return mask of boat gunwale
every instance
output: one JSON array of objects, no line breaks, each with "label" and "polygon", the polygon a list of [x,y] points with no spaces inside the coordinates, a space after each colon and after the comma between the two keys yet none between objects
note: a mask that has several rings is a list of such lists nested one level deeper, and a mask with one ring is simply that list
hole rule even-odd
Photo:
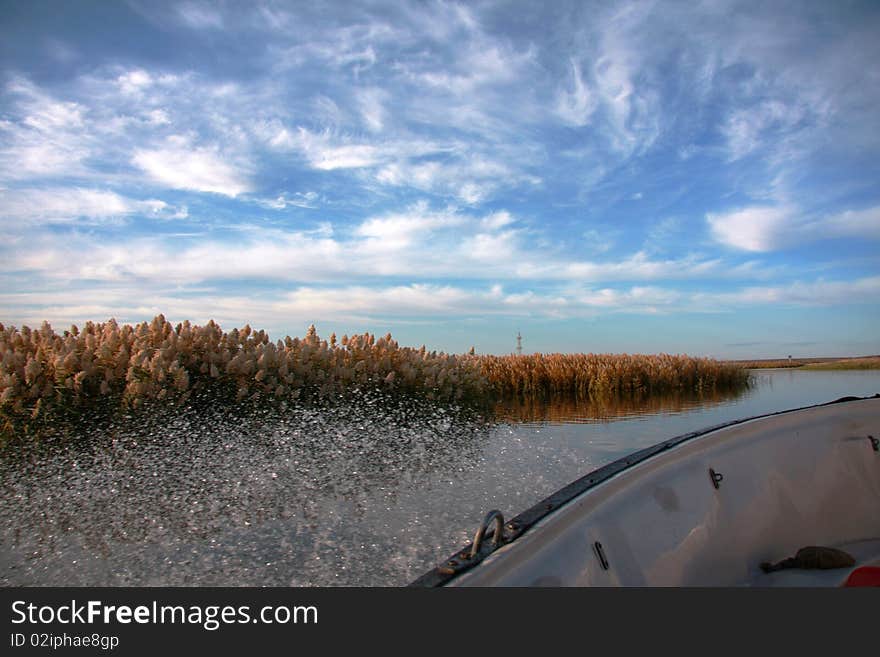
[{"label": "boat gunwale", "polygon": [[[470,542],[455,552],[446,560],[410,583],[408,587],[440,587],[479,564],[498,548],[509,545],[546,517],[577,497],[613,477],[657,455],[695,439],[722,429],[761,419],[848,402],[880,399],[880,392],[868,397],[847,396],[828,402],[733,420],[677,436],[637,451],[591,471],[556,491],[519,514],[504,525],[504,541],[495,546],[494,541],[484,541],[483,548],[472,557]],[[493,536],[493,532],[486,532],[486,538]]]}]

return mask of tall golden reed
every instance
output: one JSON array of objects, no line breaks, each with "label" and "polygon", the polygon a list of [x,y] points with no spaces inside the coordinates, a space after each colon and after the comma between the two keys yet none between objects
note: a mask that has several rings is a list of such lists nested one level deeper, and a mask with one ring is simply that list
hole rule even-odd
[{"label": "tall golden reed", "polygon": [[695,358],[683,355],[669,355],[591,354],[537,354],[525,356],[483,356],[479,358],[481,371],[493,384],[494,389],[504,397],[535,397],[545,399],[556,397],[584,398],[595,395],[646,393],[681,391],[701,391],[718,387],[739,387],[747,383],[748,375],[742,368],[706,358]]},{"label": "tall golden reed", "polygon": [[224,389],[238,399],[268,396],[291,400],[307,394],[326,398],[367,386],[414,393],[441,400],[487,400],[493,397],[585,397],[597,394],[696,390],[745,385],[748,375],[741,367],[712,360],[668,355],[555,354],[522,356],[458,355],[399,346],[389,334],[377,339],[371,333],[322,340],[311,325],[305,337],[270,342],[266,333],[246,327],[225,332],[213,321],[198,327],[187,321],[173,326],[160,314],[150,322],[122,326],[112,319],[103,323],[86,322],[81,331],[76,325],[58,335],[46,321],[38,330],[0,326],[0,412],[37,418],[49,405],[76,406],[94,400],[119,398],[125,404],[136,408],[146,400],[186,401],[194,390]]}]

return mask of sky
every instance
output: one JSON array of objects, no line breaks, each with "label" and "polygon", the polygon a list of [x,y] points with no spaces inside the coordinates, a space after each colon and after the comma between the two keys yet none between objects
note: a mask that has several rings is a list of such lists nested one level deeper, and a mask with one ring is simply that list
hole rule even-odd
[{"label": "sky", "polygon": [[249,2],[53,2],[0,0],[0,323],[35,327],[47,319],[57,331],[88,321],[140,322],[163,312],[169,320],[266,329],[272,338],[301,335],[314,323],[320,335],[389,332],[402,344],[452,352],[511,353],[521,332],[524,352],[667,352],[730,358],[880,354],[880,4],[873,2]]}]

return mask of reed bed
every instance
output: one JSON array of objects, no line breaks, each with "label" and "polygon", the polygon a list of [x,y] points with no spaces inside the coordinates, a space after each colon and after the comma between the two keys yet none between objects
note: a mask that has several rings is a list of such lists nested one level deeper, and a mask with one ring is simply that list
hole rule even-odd
[{"label": "reed bed", "polygon": [[748,384],[748,374],[743,368],[710,359],[668,354],[650,355],[608,354],[545,354],[500,356],[481,356],[479,362],[481,371],[492,383],[494,390],[504,397],[548,399],[558,397],[585,398],[597,395],[620,394],[663,393],[677,391],[690,391],[697,392],[718,388],[739,388]]},{"label": "reed bed", "polygon": [[79,402],[101,396],[120,396],[124,402],[136,407],[146,399],[187,399],[192,392],[210,387],[232,389],[237,399],[265,395],[297,398],[307,392],[326,397],[355,387],[374,385],[422,392],[429,397],[456,399],[486,387],[470,358],[399,346],[389,335],[376,339],[371,333],[321,340],[312,325],[304,338],[289,338],[272,343],[264,331],[254,331],[248,326],[225,333],[213,320],[200,327],[186,322],[172,326],[161,314],[148,323],[120,326],[112,319],[105,323],[87,322],[81,332],[75,325],[59,336],[45,321],[39,330],[0,326],[0,377],[0,404],[22,410],[27,403],[38,406],[40,402]]},{"label": "reed bed", "polygon": [[330,399],[373,388],[396,394],[410,394],[429,399],[489,403],[499,398],[583,398],[598,394],[700,391],[722,387],[742,387],[749,378],[743,367],[679,355],[541,354],[522,356],[458,355],[400,346],[389,334],[377,339],[372,333],[321,339],[312,325],[304,337],[270,341],[266,333],[246,327],[225,332],[213,320],[200,327],[187,321],[173,326],[160,314],[150,322],[121,326],[114,320],[71,327],[59,334],[45,321],[39,329],[0,326],[0,416],[8,433],[14,420],[38,420],[50,413],[69,412],[75,415],[103,406],[137,408],[147,403],[188,403],[193,395],[221,402],[274,399],[283,400]]}]

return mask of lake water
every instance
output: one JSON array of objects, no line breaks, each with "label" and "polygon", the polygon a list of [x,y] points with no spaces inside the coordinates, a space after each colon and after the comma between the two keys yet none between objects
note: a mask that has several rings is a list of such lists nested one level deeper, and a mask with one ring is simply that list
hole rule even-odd
[{"label": "lake water", "polygon": [[503,407],[493,421],[425,404],[409,403],[391,406],[369,398],[345,408],[269,410],[243,418],[217,411],[144,418],[82,432],[80,439],[5,448],[0,455],[0,581],[1,585],[274,585],[404,585],[465,544],[488,509],[497,508],[510,518],[584,473],[638,449],[684,433],[736,419],[830,401],[847,395],[866,396],[880,392],[880,371],[755,370],[755,384],[741,395],[685,396],[544,407]]}]

